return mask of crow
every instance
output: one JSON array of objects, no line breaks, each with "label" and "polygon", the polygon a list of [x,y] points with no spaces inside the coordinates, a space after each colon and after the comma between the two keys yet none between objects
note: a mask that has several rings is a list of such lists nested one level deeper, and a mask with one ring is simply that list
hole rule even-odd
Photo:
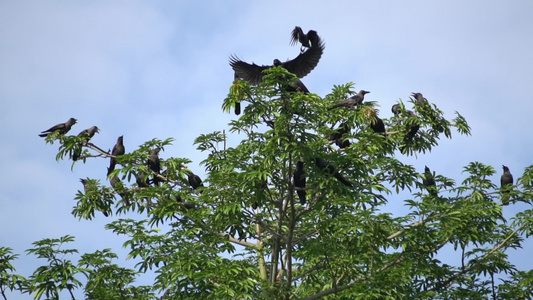
[{"label": "crow", "polygon": [[161,180],[157,175],[159,175],[161,170],[161,163],[158,155],[161,149],[159,148],[155,148],[150,151],[150,155],[148,161],[148,168],[155,173],[153,177],[153,184],[158,185]]},{"label": "crow", "polygon": [[337,171],[336,170],[334,166],[328,163],[323,159],[316,156],[315,160],[315,164],[318,168],[322,170],[326,169],[326,172],[333,176],[339,181],[345,185],[349,187],[353,187],[352,183],[348,181]]},{"label": "crow", "polygon": [[330,135],[328,139],[332,142],[333,142],[340,148],[346,148],[350,146],[351,144],[348,138],[343,138],[343,135],[350,132],[350,128],[347,122],[343,122],[336,130],[336,131],[331,134]]},{"label": "crow", "polygon": [[[111,185],[115,191],[116,192],[117,192],[124,201],[124,202],[127,206],[131,205],[127,196],[122,190],[122,183],[120,179],[115,175],[109,179]],[[110,173],[108,168],[108,174]]]},{"label": "crow", "polygon": [[369,91],[361,90],[357,93],[357,94],[350,97],[337,103],[331,107],[330,106],[329,110],[340,107],[354,108],[354,107],[363,102],[365,94],[370,93]]},{"label": "crow", "polygon": [[316,35],[316,31],[312,30],[309,31],[308,34],[304,34],[304,33],[301,27],[297,26],[296,26],[291,33],[291,40],[289,44],[294,45],[298,42],[300,42],[302,46],[301,47],[300,51],[303,52],[305,48],[310,48],[311,46],[309,38],[310,34],[311,36]]},{"label": "crow", "polygon": [[114,157],[110,157],[110,165],[108,169],[108,175],[113,171],[114,171],[116,164],[116,156],[120,156],[125,154],[125,148],[123,144],[123,136],[119,136],[116,143],[113,148],[111,153]]},{"label": "crow", "polygon": [[99,133],[99,129],[97,126],[93,126],[80,132],[78,135],[80,137],[84,136],[88,138],[86,139],[89,140],[97,133]]},{"label": "crow", "polygon": [[391,110],[394,115],[398,115],[400,113],[399,108],[400,110],[400,105],[398,104],[394,104],[391,109]]},{"label": "crow", "polygon": [[192,188],[195,190],[200,187],[204,187],[204,186],[201,179],[198,175],[195,175],[192,171],[188,170],[190,171],[187,175],[188,177],[188,181]]},{"label": "crow", "polygon": [[[407,152],[406,151],[406,146],[410,144],[411,144],[412,140],[420,128],[420,125],[416,122],[410,123],[409,130],[404,137],[403,141],[404,145],[400,147],[400,151],[403,153]],[[416,117],[416,115],[414,112],[409,110],[407,113],[410,117]]]},{"label": "crow", "polygon": [[63,135],[66,134],[77,121],[78,120],[74,118],[70,118],[69,120],[64,123],[61,123],[56,125],[52,127],[47,130],[43,131],[38,135],[41,137],[45,137],[52,133],[56,131],[60,131],[58,132]]},{"label": "crow", "polygon": [[375,120],[371,120],[370,126],[372,130],[376,133],[381,134],[385,134],[386,131],[385,126],[383,120],[376,115],[375,118]]},{"label": "crow", "polygon": [[416,99],[418,105],[423,105],[427,103],[427,101],[422,94],[422,93],[417,92],[413,92],[411,95]]},{"label": "crow", "polygon": [[[78,137],[85,137],[87,142],[97,133],[99,132],[99,128],[97,126],[93,126],[89,128],[82,131],[78,134]],[[79,148],[75,149],[72,157],[74,162],[78,160],[82,150],[80,146]]]},{"label": "crow", "polygon": [[502,196],[502,205],[508,205],[509,203],[509,196],[508,194],[511,188],[511,186],[514,182],[513,177],[508,167],[504,165],[502,165],[503,170],[504,172],[501,177],[501,188],[505,188],[505,190],[501,192],[506,194]]},{"label": "crow", "polygon": [[[237,116],[238,115],[241,113],[241,102],[236,102],[235,105],[234,112]],[[235,82],[235,81],[240,80],[242,79],[236,74],[238,73],[234,73],[234,84]]]},{"label": "crow", "polygon": [[293,174],[293,177],[294,185],[296,188],[297,194],[299,198],[302,205],[306,204],[306,193],[305,189],[306,185],[306,179],[305,174],[304,165],[303,161],[297,161],[295,170]]},{"label": "crow", "polygon": [[282,62],[275,58],[273,65],[265,65],[259,66],[254,63],[250,64],[240,60],[238,57],[232,55],[230,58],[230,65],[235,72],[236,76],[248,82],[253,85],[258,85],[262,80],[264,70],[280,65],[288,71],[294,74],[299,78],[303,78],[315,68],[321,57],[325,48],[324,44],[316,33],[308,35],[311,42],[311,47],[306,51],[300,54],[294,59]]},{"label": "crow", "polygon": [[436,185],[434,177],[434,175],[431,171],[426,165],[425,168],[423,179],[423,184],[427,189],[430,194],[436,196],[437,194]]}]

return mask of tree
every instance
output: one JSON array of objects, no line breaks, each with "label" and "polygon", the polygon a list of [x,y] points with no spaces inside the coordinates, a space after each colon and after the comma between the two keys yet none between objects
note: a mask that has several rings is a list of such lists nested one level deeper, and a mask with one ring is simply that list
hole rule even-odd
[{"label": "tree", "polygon": [[[148,141],[135,150],[116,157],[83,138],[54,133],[45,138],[48,143],[60,142],[57,159],[71,159],[75,152],[83,162],[97,155],[116,159],[117,167],[108,174],[111,186],[97,179],[85,179],[84,189],[76,195],[77,204],[71,213],[77,218],[91,220],[98,211],[110,215],[132,211],[145,216],[143,220],[121,219],[110,222],[105,228],[128,237],[129,256],[140,260],[136,270],[129,270],[112,263],[117,256],[108,249],[83,255],[77,266],[66,260],[58,260],[54,253],[73,253],[53,247],[72,240],[72,236],[35,242],[38,248],[28,250],[54,263],[38,270],[20,290],[34,293],[39,299],[43,292],[81,287],[89,299],[158,299],[204,299],[431,299],[435,298],[470,299],[511,299],[532,297],[533,270],[520,270],[509,262],[505,250],[518,248],[531,234],[533,226],[532,210],[523,210],[510,219],[503,218],[500,188],[488,179],[496,171],[491,167],[475,161],[464,167],[465,178],[460,184],[440,174],[432,174],[435,183],[431,193],[423,183],[424,175],[401,161],[404,156],[431,151],[442,135],[450,139],[453,127],[461,134],[471,133],[466,121],[458,112],[451,121],[431,102],[399,101],[398,113],[384,121],[387,131],[383,133],[371,130],[379,111],[375,102],[363,102],[352,108],[328,109],[354,93],[352,83],[337,86],[323,98],[311,93],[291,92],[290,84],[298,79],[280,66],[266,70],[261,85],[251,86],[243,80],[235,80],[222,108],[227,112],[238,103],[248,103],[241,115],[229,124],[229,131],[243,137],[236,147],[226,147],[227,135],[222,131],[201,135],[196,140],[197,149],[206,153],[204,185],[193,189],[188,182],[190,159],[173,157],[160,160],[160,173],[147,167],[151,151],[159,148],[161,155],[173,139]],[[510,203],[531,202],[533,167],[527,167],[515,185],[505,191]],[[381,212],[400,190],[411,192],[412,197],[404,201],[411,211],[405,216]],[[341,137],[352,141],[348,147],[337,148],[329,138],[341,124],[350,128]],[[9,263],[0,269],[0,286],[16,290]],[[154,269],[156,276],[153,286],[134,286],[135,276]],[[450,265],[442,262],[439,257],[445,246],[455,249],[460,264]],[[305,187],[295,187],[293,176],[298,161],[303,162]],[[296,192],[302,189],[306,191],[306,204],[301,204]],[[46,278],[59,278],[58,274],[69,275],[58,280],[48,280],[38,274],[52,274]],[[406,104],[414,105],[414,112],[407,110]]]}]

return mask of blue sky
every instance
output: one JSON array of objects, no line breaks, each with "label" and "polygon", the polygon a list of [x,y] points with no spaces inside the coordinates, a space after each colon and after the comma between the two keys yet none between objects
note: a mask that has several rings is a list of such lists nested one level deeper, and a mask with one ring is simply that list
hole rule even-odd
[{"label": "blue sky", "polygon": [[[233,115],[221,112],[221,104],[234,77],[228,62],[229,55],[235,54],[246,61],[269,65],[275,57],[284,60],[297,56],[298,48],[289,46],[290,32],[295,25],[316,30],[326,43],[326,49],[318,67],[302,80],[311,91],[323,97],[335,85],[354,81],[356,89],[371,90],[367,100],[378,100],[382,107],[381,117],[390,117],[390,106],[400,98],[405,101],[412,92],[421,92],[450,118],[456,110],[466,117],[472,128],[472,137],[455,135],[452,140],[443,139],[440,146],[429,153],[404,159],[422,172],[425,164],[440,174],[462,181],[462,167],[474,160],[493,165],[498,171],[493,181],[498,184],[502,164],[509,166],[516,179],[531,162],[530,153],[533,146],[528,123],[533,104],[530,89],[533,76],[533,1],[496,1],[299,1],[206,1],[200,2],[172,1],[0,1],[0,141],[0,166],[3,176],[0,182],[0,245],[10,247],[21,254],[36,240],[70,234],[76,236],[75,248],[87,253],[107,247],[120,251],[123,240],[102,228],[109,220],[100,215],[93,222],[79,221],[70,215],[76,191],[81,188],[79,178],[104,178],[108,161],[100,159],[77,165],[72,172],[68,161],[55,162],[57,145],[46,145],[36,134],[73,116],[79,120],[70,133],[75,134],[95,124],[102,130],[92,141],[105,149],[111,148],[119,135],[123,135],[127,151],[152,138],[176,137],[174,146],[167,148],[161,157],[189,157],[194,172],[203,173],[198,163],[206,157],[191,144],[199,134],[225,129]],[[27,276],[41,263],[23,255],[15,264],[19,272]],[[518,205],[505,208],[507,215],[524,208]],[[515,261],[525,265],[526,260],[516,255]],[[404,206],[399,198],[395,205]]]}]

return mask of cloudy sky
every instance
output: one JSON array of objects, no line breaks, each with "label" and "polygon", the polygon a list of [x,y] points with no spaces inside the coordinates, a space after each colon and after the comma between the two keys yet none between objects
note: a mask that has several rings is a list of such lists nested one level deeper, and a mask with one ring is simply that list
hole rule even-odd
[{"label": "cloudy sky", "polygon": [[[221,106],[234,76],[227,59],[233,54],[258,64],[270,64],[273,58],[291,59],[299,50],[289,45],[289,34],[295,25],[316,30],[326,43],[326,49],[320,63],[303,81],[311,91],[324,97],[335,84],[354,82],[357,89],[371,90],[369,100],[380,101],[383,117],[390,117],[389,107],[400,98],[406,101],[411,92],[422,92],[451,118],[456,110],[465,116],[473,130],[470,138],[457,135],[429,153],[406,159],[421,171],[426,164],[437,172],[460,181],[462,167],[474,160],[493,165],[499,173],[493,179],[498,184],[502,164],[509,166],[516,179],[530,163],[533,145],[527,117],[533,107],[530,88],[533,77],[533,2],[529,1],[327,1],[299,1],[28,1],[0,1],[0,141],[0,168],[4,177],[0,181],[0,245],[10,247],[23,256],[14,264],[20,273],[27,276],[42,263],[24,255],[33,241],[70,234],[77,237],[71,246],[87,253],[107,247],[120,251],[123,240],[102,228],[109,220],[100,215],[93,222],[79,221],[70,215],[75,194],[80,187],[79,178],[104,178],[107,161],[100,159],[77,165],[72,172],[68,161],[55,162],[57,145],[47,145],[36,134],[73,116],[78,119],[72,134],[96,124],[102,131],[92,140],[104,149],[111,148],[119,135],[124,135],[126,150],[132,150],[149,139],[174,137],[177,141],[160,156],[189,157],[198,173],[202,172],[197,163],[206,157],[191,144],[198,134],[225,129],[233,115],[222,112]],[[507,216],[525,207],[518,205],[505,208]],[[525,264],[518,256],[513,262]]]}]

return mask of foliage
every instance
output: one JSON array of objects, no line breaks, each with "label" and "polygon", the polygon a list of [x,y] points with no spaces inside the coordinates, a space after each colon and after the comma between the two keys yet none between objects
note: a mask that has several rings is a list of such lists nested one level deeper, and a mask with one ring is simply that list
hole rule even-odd
[{"label": "foliage", "polygon": [[[531,203],[533,167],[528,167],[510,190],[502,191],[490,179],[496,170],[479,162],[472,162],[464,168],[464,180],[459,184],[441,174],[434,174],[435,187],[429,188],[422,183],[423,174],[401,161],[404,156],[430,152],[442,137],[451,138],[453,128],[460,134],[471,134],[466,120],[458,113],[449,121],[434,103],[398,100],[399,114],[384,120],[387,130],[385,134],[376,133],[370,127],[379,117],[379,105],[374,102],[365,102],[353,108],[329,108],[354,93],[354,84],[337,85],[326,97],[290,91],[290,81],[297,79],[280,66],[266,71],[263,82],[256,87],[236,79],[221,107],[228,112],[237,103],[247,103],[242,114],[230,123],[228,131],[243,137],[236,147],[227,147],[225,130],[204,134],[196,138],[196,147],[207,156],[201,163],[206,169],[203,186],[192,189],[188,180],[191,170],[185,166],[190,160],[186,158],[160,158],[162,172],[156,173],[148,167],[150,150],[171,145],[173,139],[148,141],[137,149],[116,158],[120,166],[106,177],[116,183],[108,187],[97,179],[85,179],[85,188],[76,195],[77,203],[72,212],[76,218],[91,220],[98,211],[109,216],[135,212],[143,217],[139,220],[121,218],[111,221],[105,228],[128,238],[124,245],[138,263],[133,271],[112,263],[118,257],[108,249],[82,255],[77,265],[63,256],[77,253],[74,249],[61,250],[61,245],[74,240],[69,236],[38,241],[28,252],[46,259],[49,264],[38,268],[26,283],[23,277],[10,274],[14,270],[9,261],[16,257],[6,247],[0,254],[0,287],[35,293],[34,298],[57,298],[58,291],[82,288],[87,299],[154,299],[160,295],[161,299],[366,299],[485,299],[491,297],[504,299],[531,298],[532,270],[520,270],[509,262],[506,249],[519,249],[533,229],[532,210],[524,210],[507,220],[502,214],[501,196],[505,193],[511,205],[520,202]],[[111,157],[110,153],[79,137],[52,134],[46,142],[60,141],[57,159],[68,159],[80,152],[83,161],[96,156]],[[399,191],[410,192],[412,196],[404,201],[410,212],[402,216],[386,212],[389,201],[397,201]],[[296,187],[292,179],[297,160],[304,163],[306,187]],[[344,123],[351,129],[341,136],[351,144],[343,148],[334,147],[331,138]],[[156,274],[153,286],[134,286],[137,276],[152,271]],[[459,263],[452,265],[441,261],[443,252],[454,252]],[[307,203],[301,203],[295,191],[306,191]],[[411,134],[412,126],[420,126],[415,135]],[[323,161],[327,167],[320,167],[317,161]],[[408,111],[407,106],[413,106],[414,114]]]}]

